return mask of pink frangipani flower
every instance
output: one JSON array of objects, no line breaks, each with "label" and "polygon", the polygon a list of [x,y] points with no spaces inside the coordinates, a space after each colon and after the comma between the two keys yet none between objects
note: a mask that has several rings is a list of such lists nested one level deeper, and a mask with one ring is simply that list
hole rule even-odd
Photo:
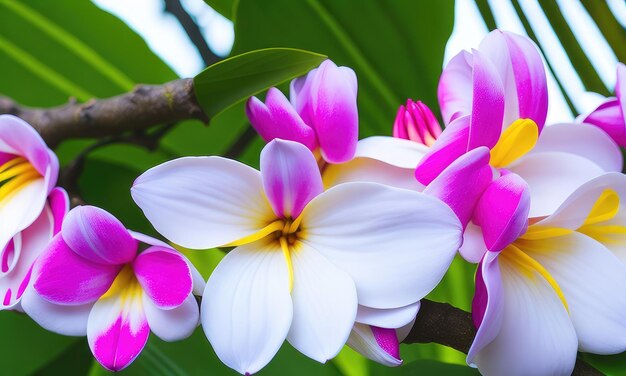
[{"label": "pink frangipani flower", "polygon": [[433,113],[423,102],[407,99],[406,104],[399,107],[393,127],[393,137],[410,140],[430,147],[436,140],[442,132],[442,129]]},{"label": "pink frangipani flower", "polygon": [[[238,162],[218,157],[189,157],[167,162],[148,171],[137,179],[130,193],[157,230],[173,242],[190,249],[204,249],[222,246],[234,246],[211,275],[202,298],[202,326],[218,356],[226,365],[242,373],[255,373],[269,362],[286,339],[303,354],[322,362],[334,357],[346,343],[356,321],[366,321],[367,308],[416,313],[418,301],[436,286],[449,266],[460,244],[462,227],[452,210],[438,199],[421,193],[367,182],[342,184],[325,191],[316,159],[309,149],[299,143],[275,139],[262,150],[260,172]],[[385,315],[376,312],[378,321]]]},{"label": "pink frangipani flower", "polygon": [[[147,342],[150,330],[165,341],[174,341],[188,337],[199,324],[199,308],[193,293],[201,291],[205,282],[185,257],[164,243],[145,235],[129,231],[110,213],[92,206],[80,206],[69,212],[60,232],[52,241],[37,261],[34,272],[34,287],[25,293],[22,303],[25,312],[46,329],[62,334],[80,336],[86,334],[92,352],[99,363],[108,370],[118,371],[128,366],[140,353]],[[139,244],[147,244],[147,248],[138,254]]]},{"label": "pink frangipani flower", "polygon": [[57,157],[47,146],[38,133],[27,123],[13,115],[0,115],[0,294],[0,309],[19,309],[22,296],[30,284],[32,265],[54,235],[58,232],[69,205],[67,194],[62,188],[55,187],[59,169]]},{"label": "pink frangipani flower", "polygon": [[290,87],[290,102],[281,91],[275,88],[269,88],[265,103],[253,96],[247,101],[246,112],[251,123],[264,140],[268,142],[276,138],[298,142],[306,146],[312,151],[319,151],[323,159],[330,163],[343,163],[353,158],[358,138],[357,81],[354,71],[347,67],[338,67],[331,60],[326,60],[317,68],[312,70],[305,76],[292,81]]}]

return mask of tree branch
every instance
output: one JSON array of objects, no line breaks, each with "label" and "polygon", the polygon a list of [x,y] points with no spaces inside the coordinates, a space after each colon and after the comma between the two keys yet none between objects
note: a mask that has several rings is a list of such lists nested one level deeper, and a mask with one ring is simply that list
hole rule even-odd
[{"label": "tree branch", "polygon": [[209,119],[197,102],[194,91],[192,78],[175,80],[161,85],[139,85],[131,92],[107,99],[94,99],[82,104],[73,101],[63,106],[47,109],[28,108],[20,105],[8,97],[0,97],[0,114],[13,114],[23,119],[32,125],[42,136],[52,149],[60,142],[67,139],[77,138],[111,136],[126,132],[146,129],[156,125],[172,123],[189,119],[196,119],[207,123]]},{"label": "tree branch", "polygon": [[[472,320],[471,314],[448,304],[435,302],[426,299],[422,299],[420,309],[415,322],[408,336],[403,342],[408,344],[417,343],[437,343],[450,347],[467,354],[470,348],[476,334],[476,330]],[[603,374],[581,359],[578,358],[572,375],[583,376],[598,376]]]}]

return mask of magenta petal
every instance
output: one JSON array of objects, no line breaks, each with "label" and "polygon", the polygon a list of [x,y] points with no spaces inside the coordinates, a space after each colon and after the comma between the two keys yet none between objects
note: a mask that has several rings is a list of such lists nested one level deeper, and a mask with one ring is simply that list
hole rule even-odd
[{"label": "magenta petal", "polygon": [[71,249],[79,255],[93,262],[104,264],[121,264],[129,262],[135,258],[137,249],[137,243],[132,237],[122,223],[111,214],[102,209],[92,206],[78,206],[70,211],[67,215],[62,227],[62,236]]},{"label": "magenta petal", "polygon": [[548,103],[548,91],[545,71],[542,58],[537,47],[529,38],[508,32],[502,32],[508,47],[517,93],[517,98],[519,118],[525,118],[532,119],[537,124],[540,133],[544,125],[547,115]]},{"label": "magenta petal", "polygon": [[309,92],[307,94],[305,86],[301,95],[311,95],[308,100],[311,104],[302,111],[310,110],[303,117],[307,123],[314,128],[324,159],[331,163],[342,163],[352,159],[356,150],[356,146],[358,139],[358,120],[356,82],[356,76],[351,69],[344,67],[337,67],[331,60],[327,60],[321,64],[316,73],[311,79]]},{"label": "magenta petal", "polygon": [[495,253],[488,252],[479,265],[476,274],[476,289],[474,298],[472,302],[472,315],[473,321],[478,330],[468,354],[467,359],[468,363],[472,365],[474,357],[477,353],[494,339],[498,333],[502,324],[503,298],[503,290],[501,276],[497,256]]},{"label": "magenta petal", "polygon": [[467,151],[467,144],[468,146],[470,120],[469,116],[464,116],[454,120],[449,124],[433,145],[428,153],[422,158],[415,171],[415,177],[421,184],[428,185],[445,169],[453,162]]},{"label": "magenta petal", "polygon": [[501,78],[499,77],[497,69],[489,59],[478,51],[473,51],[473,61],[472,80],[473,84],[472,95],[472,111],[470,125],[468,147],[469,151],[479,146],[486,146],[491,149],[497,143],[501,133],[504,113],[504,89]]},{"label": "magenta petal", "polygon": [[54,226],[53,233],[55,235],[61,231],[61,227],[64,219],[69,210],[69,198],[66,191],[62,188],[56,186],[50,193],[48,197],[48,203],[52,213]]},{"label": "magenta petal", "polygon": [[191,293],[193,286],[191,271],[187,263],[181,254],[171,249],[155,246],[153,246],[138,255],[133,264],[133,269],[138,280],[144,291],[157,306],[162,309],[171,309],[180,306]]},{"label": "magenta petal", "polygon": [[626,148],[626,122],[625,124],[620,101],[616,98],[610,98],[583,119],[583,122],[597,126],[604,131],[619,145]]},{"label": "magenta petal", "polygon": [[472,216],[476,204],[482,193],[491,182],[493,178],[493,173],[489,163],[490,155],[489,150],[485,147],[480,147],[467,153],[455,161],[448,167],[434,180],[425,188],[424,193],[437,197],[448,205],[455,213],[465,228]]},{"label": "magenta petal", "polygon": [[400,350],[399,343],[396,330],[394,329],[382,328],[374,326],[371,326],[372,333],[376,341],[380,348],[396,359],[400,360]]},{"label": "magenta petal", "polygon": [[528,218],[530,207],[530,191],[527,183],[516,174],[509,173],[500,177],[491,183],[484,192],[477,204],[475,214],[476,221],[481,227],[488,251],[497,252],[503,249],[525,232],[528,226]]},{"label": "magenta petal", "polygon": [[267,94],[265,104],[255,97],[251,97],[248,101],[246,107],[246,113],[252,125],[267,143],[276,138],[280,138],[293,141],[300,142],[312,150],[316,149],[317,143],[315,133],[313,129],[304,123],[302,119],[281,91],[275,88],[270,88]]},{"label": "magenta petal", "polygon": [[309,201],[318,195],[323,191],[323,185],[319,169],[316,160],[310,150],[298,143],[276,139],[268,144],[261,152],[260,167],[264,189],[274,212],[279,217],[286,217],[297,218]]},{"label": "magenta petal", "polygon": [[53,238],[48,247],[35,263],[36,277],[34,284],[35,290],[45,299],[53,303],[65,305],[79,305],[95,301],[107,291],[120,270],[122,266],[94,263],[76,254],[63,240],[60,234]]}]

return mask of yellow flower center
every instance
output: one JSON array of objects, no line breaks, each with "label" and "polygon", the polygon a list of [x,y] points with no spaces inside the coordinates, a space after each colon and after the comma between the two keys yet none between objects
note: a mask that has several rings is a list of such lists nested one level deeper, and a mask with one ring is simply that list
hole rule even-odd
[{"label": "yellow flower center", "polygon": [[227,247],[234,247],[239,246],[263,239],[268,238],[272,241],[277,242],[284,255],[287,264],[289,279],[289,288],[292,292],[294,275],[293,270],[293,265],[291,259],[291,252],[296,249],[298,239],[303,235],[300,229],[300,225],[302,217],[301,216],[293,220],[289,218],[281,219],[277,219],[253,234],[247,236],[225,245]]},{"label": "yellow flower center", "polygon": [[537,125],[533,120],[527,119],[518,119],[503,131],[496,145],[491,150],[491,155],[490,164],[496,168],[502,168],[507,166],[533,149],[537,142],[539,134]]},{"label": "yellow flower center", "polygon": [[118,274],[110,287],[105,294],[100,297],[100,299],[119,297],[123,307],[128,301],[134,301],[141,302],[141,297],[143,291],[136,277],[132,268],[129,264],[126,264]]},{"label": "yellow flower center", "polygon": [[4,201],[36,179],[41,177],[41,174],[23,157],[16,157],[0,165],[0,203]]}]

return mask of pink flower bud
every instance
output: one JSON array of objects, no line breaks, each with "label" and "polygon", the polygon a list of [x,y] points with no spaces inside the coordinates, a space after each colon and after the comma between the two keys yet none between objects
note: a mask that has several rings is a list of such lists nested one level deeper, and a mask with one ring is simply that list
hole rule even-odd
[{"label": "pink flower bud", "polygon": [[432,112],[425,104],[420,101],[415,101],[408,99],[405,105],[400,106],[394,122],[393,133],[393,137],[405,139],[420,143],[430,147],[433,144],[442,132],[440,125]]}]

